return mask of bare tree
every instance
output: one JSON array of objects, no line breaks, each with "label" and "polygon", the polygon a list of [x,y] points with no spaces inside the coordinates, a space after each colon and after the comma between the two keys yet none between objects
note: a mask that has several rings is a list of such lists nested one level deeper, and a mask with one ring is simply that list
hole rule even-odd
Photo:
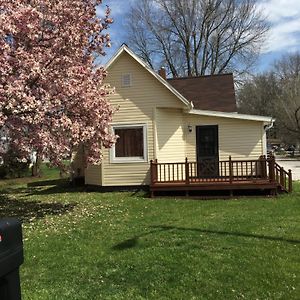
[{"label": "bare tree", "polygon": [[283,56],[278,60],[274,62],[273,68],[276,75],[283,82],[292,78],[296,78],[300,76],[300,55],[299,51],[294,53],[290,53]]},{"label": "bare tree", "polygon": [[275,103],[276,105],[278,95],[281,93],[278,84],[277,78],[273,72],[268,72],[254,76],[249,80],[244,83],[241,87],[237,89],[237,99],[238,109],[240,113],[259,115],[266,116],[275,116]]},{"label": "bare tree", "polygon": [[270,70],[266,73],[254,76],[242,85],[238,91],[238,104],[239,112],[246,113],[272,116],[276,118],[276,128],[277,136],[281,138],[284,141],[290,143],[295,143],[300,141],[300,53],[291,53],[284,56],[273,64]]},{"label": "bare tree", "polygon": [[256,0],[141,0],[132,7],[127,20],[128,36],[128,41],[142,58],[146,60],[152,67],[166,66],[170,74],[176,77],[181,75],[194,76],[209,74],[216,74],[231,71],[241,74],[248,70],[256,59],[268,31],[268,24],[260,11],[256,8]]},{"label": "bare tree", "polygon": [[284,56],[279,60],[275,62],[274,67],[274,73],[277,77],[278,83],[280,90],[280,94],[278,94],[276,103],[275,108],[278,121],[286,131],[293,135],[296,135],[298,140],[300,140],[300,53],[291,53]]}]

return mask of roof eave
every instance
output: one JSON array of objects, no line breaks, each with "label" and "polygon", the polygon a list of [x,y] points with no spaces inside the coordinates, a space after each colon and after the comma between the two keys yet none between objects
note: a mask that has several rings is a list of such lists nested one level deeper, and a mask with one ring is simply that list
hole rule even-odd
[{"label": "roof eave", "polygon": [[254,121],[263,122],[267,124],[274,122],[275,120],[274,118],[267,116],[259,116],[255,115],[241,114],[233,112],[227,112],[213,111],[205,110],[193,109],[189,111],[186,113],[193,114],[207,116],[220,117],[236,119]]}]

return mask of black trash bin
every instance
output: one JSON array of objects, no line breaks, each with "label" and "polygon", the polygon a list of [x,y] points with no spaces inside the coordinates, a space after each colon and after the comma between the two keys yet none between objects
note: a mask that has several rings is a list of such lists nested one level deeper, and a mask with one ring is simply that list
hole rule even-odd
[{"label": "black trash bin", "polygon": [[0,300],[17,300],[21,299],[20,279],[19,274],[19,266],[23,263],[24,259],[23,254],[22,231],[21,223],[17,220],[13,219],[1,219],[0,222]]}]

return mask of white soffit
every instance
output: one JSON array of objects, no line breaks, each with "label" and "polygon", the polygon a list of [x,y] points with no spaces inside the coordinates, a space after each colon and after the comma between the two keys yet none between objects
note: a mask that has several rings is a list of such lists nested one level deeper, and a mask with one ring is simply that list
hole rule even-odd
[{"label": "white soffit", "polygon": [[267,123],[271,123],[275,121],[276,120],[271,117],[265,116],[252,115],[235,113],[236,112],[223,112],[215,111],[203,110],[193,109],[188,112],[188,114],[190,114],[199,115],[217,117],[220,117],[236,119],[253,121],[257,121]]}]

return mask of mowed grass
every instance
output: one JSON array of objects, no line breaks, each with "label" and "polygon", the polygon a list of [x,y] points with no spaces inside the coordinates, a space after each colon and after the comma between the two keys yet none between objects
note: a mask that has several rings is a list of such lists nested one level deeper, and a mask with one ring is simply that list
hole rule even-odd
[{"label": "mowed grass", "polygon": [[21,276],[23,299],[33,300],[38,299],[194,299],[300,299],[300,185],[295,182],[295,193],[275,198],[247,198],[227,200],[211,200],[205,201],[173,198],[163,199],[150,199],[142,192],[105,193],[90,192],[84,188],[72,187],[64,180],[56,180],[52,170],[51,179],[7,181],[0,182],[0,216],[13,215],[23,219],[25,262],[21,268]]}]

